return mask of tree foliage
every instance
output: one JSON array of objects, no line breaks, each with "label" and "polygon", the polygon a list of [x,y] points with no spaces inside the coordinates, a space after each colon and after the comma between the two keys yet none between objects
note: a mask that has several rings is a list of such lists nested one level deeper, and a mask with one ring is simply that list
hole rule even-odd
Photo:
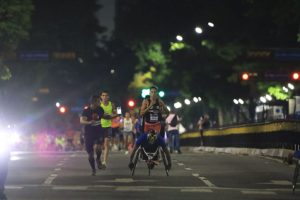
[{"label": "tree foliage", "polygon": [[6,58],[10,56],[17,47],[21,41],[28,38],[28,31],[30,27],[31,23],[31,14],[34,8],[32,4],[31,0],[1,0],[0,3],[0,78],[3,80],[7,80],[11,78],[11,72],[8,66],[4,64]]}]

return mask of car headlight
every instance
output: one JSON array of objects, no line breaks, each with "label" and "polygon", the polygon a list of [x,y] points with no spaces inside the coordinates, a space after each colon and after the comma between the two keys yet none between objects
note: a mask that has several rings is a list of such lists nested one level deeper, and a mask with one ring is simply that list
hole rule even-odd
[{"label": "car headlight", "polygon": [[10,151],[11,141],[9,136],[11,136],[4,130],[0,130],[0,154],[2,154]]}]

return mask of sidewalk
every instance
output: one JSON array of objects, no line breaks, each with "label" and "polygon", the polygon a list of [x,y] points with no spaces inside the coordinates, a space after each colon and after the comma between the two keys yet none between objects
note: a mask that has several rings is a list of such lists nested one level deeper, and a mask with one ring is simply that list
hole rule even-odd
[{"label": "sidewalk", "polygon": [[288,157],[288,156],[291,152],[293,155],[294,151],[293,150],[285,149],[265,149],[245,148],[227,147],[221,148],[223,147],[205,147],[202,146],[198,147],[183,147],[182,146],[183,150],[194,152],[196,152],[195,153],[204,151],[205,152],[223,153],[227,153],[237,155],[242,155],[261,156],[265,156],[279,158],[283,159]]}]

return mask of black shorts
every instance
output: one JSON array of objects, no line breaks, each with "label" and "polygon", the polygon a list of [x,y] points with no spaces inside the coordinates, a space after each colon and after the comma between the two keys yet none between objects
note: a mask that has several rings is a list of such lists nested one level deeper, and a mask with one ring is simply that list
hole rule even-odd
[{"label": "black shorts", "polygon": [[118,136],[120,132],[119,127],[115,128],[112,128],[112,137],[117,137]]},{"label": "black shorts", "polygon": [[103,133],[103,137],[106,138],[111,138],[112,136],[112,128],[110,127],[104,127],[106,128],[102,128]]},{"label": "black shorts", "polygon": [[89,153],[93,152],[93,148],[95,144],[103,144],[104,140],[102,127],[101,129],[100,127],[96,129],[96,132],[95,130],[91,132],[86,132],[85,135],[84,140],[85,138],[85,145],[87,153]]}]

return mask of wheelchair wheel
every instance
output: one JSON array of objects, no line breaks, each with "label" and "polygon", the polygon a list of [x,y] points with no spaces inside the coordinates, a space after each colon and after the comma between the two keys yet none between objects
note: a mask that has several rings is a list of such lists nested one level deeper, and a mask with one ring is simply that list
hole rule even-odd
[{"label": "wheelchair wheel", "polygon": [[162,158],[165,169],[166,175],[169,176],[168,170],[167,167],[168,163],[167,162],[166,156],[163,150],[161,149],[160,148],[160,153]]},{"label": "wheelchair wheel", "polygon": [[293,193],[295,192],[295,191],[298,179],[299,171],[299,166],[300,168],[299,163],[300,162],[298,159],[296,165],[294,172],[293,181],[293,187],[292,185]]},{"label": "wheelchair wheel", "polygon": [[138,149],[135,154],[134,161],[133,162],[134,166],[132,170],[131,175],[134,176],[134,174],[136,167],[137,163],[141,153],[141,149]]}]

